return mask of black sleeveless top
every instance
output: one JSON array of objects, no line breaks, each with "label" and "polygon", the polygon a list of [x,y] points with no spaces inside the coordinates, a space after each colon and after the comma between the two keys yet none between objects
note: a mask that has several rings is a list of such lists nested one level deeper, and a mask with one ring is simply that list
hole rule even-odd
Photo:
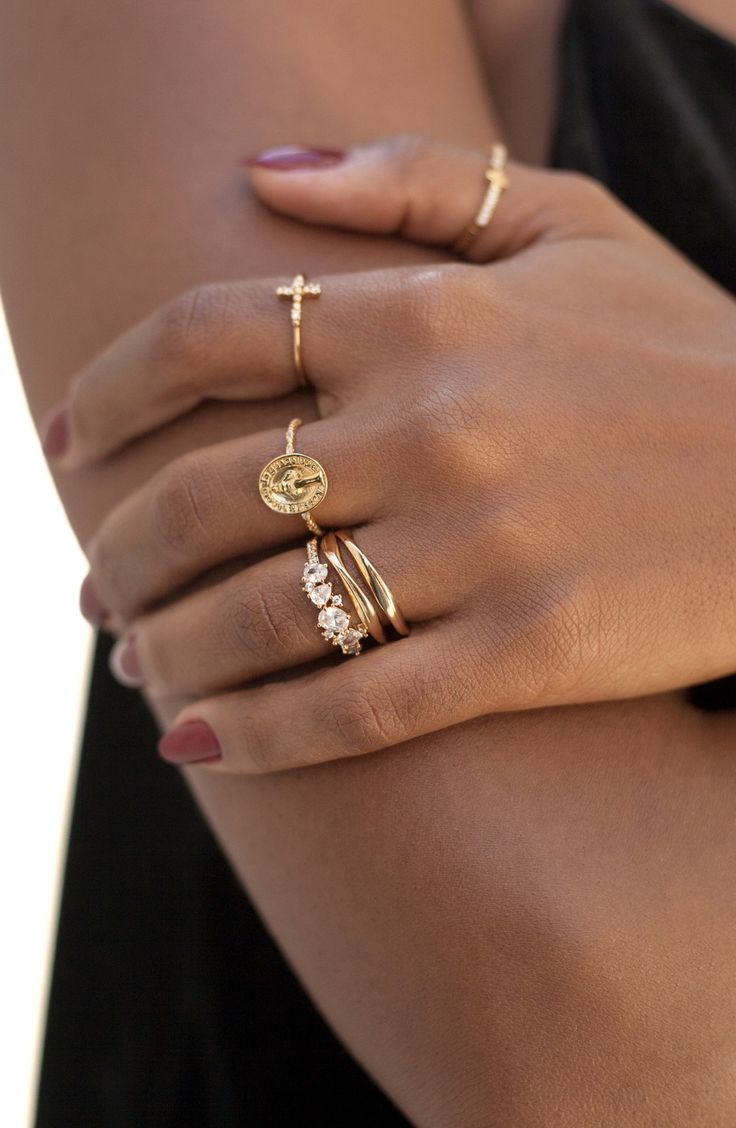
[{"label": "black sleeveless top", "polygon": [[[37,1128],[219,1128],[336,1123],[354,1128],[408,1124],[335,1038],[291,972],[228,867],[178,773],[156,757],[154,725],[139,697],[119,687],[107,672],[108,641],[98,640],[67,858],[39,1092]],[[573,0],[564,29],[561,95],[553,163],[593,174],[725,287],[736,293],[736,136],[732,125],[736,96],[736,46],[657,0]],[[690,691],[694,708],[736,707],[736,677]]]}]

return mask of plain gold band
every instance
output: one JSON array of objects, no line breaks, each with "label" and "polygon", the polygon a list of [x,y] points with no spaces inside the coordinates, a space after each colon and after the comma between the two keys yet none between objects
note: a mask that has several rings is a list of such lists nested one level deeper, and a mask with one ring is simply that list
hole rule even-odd
[{"label": "plain gold band", "polygon": [[508,153],[506,146],[499,142],[492,146],[485,174],[487,185],[481,204],[474,218],[465,230],[456,241],[452,248],[458,253],[465,253],[476,236],[490,224],[503,192],[509,184],[506,168]]},{"label": "plain gold band", "polygon": [[329,535],[337,537],[343,543],[350,553],[367,584],[378,606],[398,634],[405,637],[409,635],[409,628],[390,590],[381,576],[352,538],[350,530],[343,529]]},{"label": "plain gold band", "polygon": [[375,641],[381,644],[386,643],[387,639],[378,614],[374,606],[346,568],[344,564],[335,532],[327,532],[322,539],[321,546],[323,553],[338,575],[353,604],[357,615],[364,627]]}]

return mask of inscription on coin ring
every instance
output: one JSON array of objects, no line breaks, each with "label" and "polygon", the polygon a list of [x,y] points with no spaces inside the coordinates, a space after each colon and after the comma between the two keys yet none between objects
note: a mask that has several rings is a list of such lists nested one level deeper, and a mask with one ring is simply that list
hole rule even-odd
[{"label": "inscription on coin ring", "polygon": [[327,493],[328,483],[326,472],[316,460],[304,454],[295,453],[281,455],[271,460],[262,470],[259,479],[259,490],[261,498],[268,507],[277,512],[287,514],[300,514],[308,512],[320,504]]}]

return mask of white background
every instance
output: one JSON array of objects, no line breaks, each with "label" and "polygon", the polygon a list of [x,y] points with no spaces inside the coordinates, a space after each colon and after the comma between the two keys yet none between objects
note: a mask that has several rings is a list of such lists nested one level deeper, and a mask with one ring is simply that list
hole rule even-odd
[{"label": "white background", "polygon": [[0,887],[2,891],[0,969],[0,1124],[5,1128],[27,1128],[33,1121],[36,1080],[56,919],[91,645],[91,632],[78,613],[78,587],[85,573],[84,560],[63,514],[25,404],[0,311],[0,511],[2,515],[2,615],[0,619],[1,743],[4,765],[0,795]]}]

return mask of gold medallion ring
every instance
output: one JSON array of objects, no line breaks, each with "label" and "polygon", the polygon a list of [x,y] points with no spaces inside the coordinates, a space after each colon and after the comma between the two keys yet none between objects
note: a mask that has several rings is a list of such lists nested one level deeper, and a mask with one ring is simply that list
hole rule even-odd
[{"label": "gold medallion ring", "polygon": [[325,470],[316,459],[295,450],[295,434],[302,421],[294,418],[286,431],[286,448],[284,453],[270,460],[264,467],[259,476],[259,492],[262,500],[271,509],[282,514],[300,514],[312,533],[320,535],[323,531],[311,516],[310,511],[316,508],[325,498],[328,488],[328,478]]}]

